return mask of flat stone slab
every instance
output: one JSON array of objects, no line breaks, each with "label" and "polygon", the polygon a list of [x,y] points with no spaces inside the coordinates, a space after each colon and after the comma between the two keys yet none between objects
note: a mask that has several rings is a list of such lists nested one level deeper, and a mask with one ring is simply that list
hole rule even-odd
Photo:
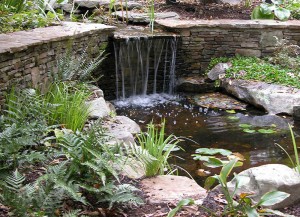
[{"label": "flat stone slab", "polygon": [[113,31],[116,27],[102,24],[86,23],[64,22],[63,21],[62,25],[53,26],[42,28],[33,29],[33,30],[15,32],[11,33],[4,34],[0,34],[0,53],[12,52],[16,52],[24,50],[31,46],[33,46],[45,43],[54,41],[58,41],[70,38],[74,38],[105,31]]},{"label": "flat stone slab", "polygon": [[271,20],[240,20],[230,19],[208,20],[187,20],[161,19],[161,20],[157,18],[156,21],[157,24],[163,26],[167,28],[178,29],[192,28],[199,27],[209,27],[232,28],[237,28],[246,29],[250,28],[255,29],[265,29],[271,27],[278,29],[284,29],[288,27],[290,29],[299,29],[300,27],[300,21],[298,20],[291,20],[283,22],[279,21]]},{"label": "flat stone slab", "polygon": [[273,84],[268,84],[263,82],[253,81],[249,81],[237,79],[234,80],[230,79],[222,79],[221,85],[227,92],[235,96],[240,99],[253,105],[260,108],[264,108],[269,114],[278,114],[282,113],[286,114],[293,115],[293,108],[300,105],[300,89]]},{"label": "flat stone slab", "polygon": [[197,75],[198,76],[182,77],[177,80],[177,82],[176,87],[178,91],[184,92],[201,93],[213,92],[215,90],[215,86],[214,83],[208,83],[204,77],[201,77]]},{"label": "flat stone slab", "polygon": [[153,204],[165,203],[172,202],[177,202],[183,199],[190,198],[197,200],[200,205],[207,194],[206,190],[198,185],[195,181],[187,177],[182,176],[166,175],[160,175],[152,178],[147,178],[141,181],[141,189],[147,196],[147,202]]},{"label": "flat stone slab", "polygon": [[227,110],[233,110],[231,109],[238,110],[245,110],[248,104],[242,102],[234,98],[224,94],[218,93],[207,93],[205,94],[198,94],[193,97],[193,99],[198,106],[209,108],[217,108]]},{"label": "flat stone slab", "polygon": [[[75,5],[81,7],[83,7],[91,9],[100,8],[98,7],[103,7],[107,9],[109,9],[110,5],[110,0],[74,0]],[[131,1],[125,2],[125,1],[121,3],[122,2],[117,1],[114,6],[115,6],[117,10],[121,9],[121,7],[123,7],[125,12],[125,8],[127,5],[127,10],[138,9],[142,8],[143,7],[141,3]]]},{"label": "flat stone slab", "polygon": [[[150,20],[149,13],[142,13],[132,12],[128,12],[128,21],[134,23],[150,23]],[[172,18],[173,19],[177,19],[181,17],[176,13],[174,12],[164,12],[162,13],[155,13],[155,19],[168,19]],[[125,19],[127,14],[121,11],[118,11],[113,13],[113,16],[115,16],[120,20],[122,20],[125,15]]]}]

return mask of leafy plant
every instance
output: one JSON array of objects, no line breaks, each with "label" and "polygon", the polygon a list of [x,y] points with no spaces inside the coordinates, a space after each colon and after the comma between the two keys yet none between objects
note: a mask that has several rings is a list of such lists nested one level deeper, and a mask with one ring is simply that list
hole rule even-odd
[{"label": "leafy plant", "polygon": [[26,0],[2,0],[1,3],[0,9],[3,10],[8,10],[18,13],[24,10],[26,6]]},{"label": "leafy plant", "polygon": [[143,161],[145,165],[146,173],[147,177],[156,175],[160,174],[164,174],[165,169],[171,169],[167,161],[172,151],[177,145],[181,141],[172,134],[165,138],[165,120],[160,125],[160,129],[156,128],[153,123],[147,124],[147,132],[142,133],[137,136],[137,141],[140,146],[142,150],[146,150],[155,160],[151,160]]},{"label": "leafy plant", "polygon": [[88,83],[91,82],[95,82],[99,80],[101,76],[100,76],[96,78],[93,77],[93,72],[99,67],[102,62],[102,61],[107,57],[103,55],[104,51],[100,52],[95,58],[90,58],[88,53],[85,49],[82,53],[78,58],[73,58],[72,55],[72,50],[70,44],[68,48],[67,47],[66,53],[57,60],[57,71],[53,72],[50,73],[50,75],[54,81],[69,81],[84,82]]},{"label": "leafy plant", "polygon": [[254,8],[251,15],[251,19],[274,19],[274,17],[276,17],[280,20],[288,20],[291,14],[289,9],[284,8],[284,0],[271,0],[272,2],[271,4],[267,3],[262,3],[258,6]]},{"label": "leafy plant", "polygon": [[87,120],[89,113],[89,109],[86,103],[90,94],[87,90],[85,86],[80,86],[78,85],[74,87],[71,83],[61,82],[59,83],[53,83],[50,87],[48,91],[45,95],[45,100],[44,104],[46,105],[47,109],[46,114],[47,112],[47,120],[50,125],[60,124],[65,127],[74,131],[78,130],[82,130]]},{"label": "leafy plant", "polygon": [[168,217],[174,217],[179,210],[184,206],[185,206],[189,205],[194,204],[194,200],[192,199],[184,199],[180,201],[179,201],[176,207],[169,212],[167,216]]},{"label": "leafy plant", "polygon": [[280,145],[276,143],[275,144],[284,151],[284,152],[288,157],[291,163],[293,168],[298,172],[300,173],[300,163],[299,159],[298,148],[296,143],[295,136],[292,129],[292,127],[289,123],[289,128],[292,140],[294,154],[295,156],[295,160],[293,160],[289,153]]},{"label": "leafy plant", "polygon": [[238,216],[238,213],[242,213],[244,217],[245,216],[252,217],[257,217],[261,215],[270,214],[275,214],[281,216],[288,216],[278,211],[274,211],[270,209],[259,209],[260,206],[270,206],[282,201],[288,197],[290,197],[288,193],[277,191],[268,192],[262,196],[258,203],[253,205],[250,197],[251,193],[244,192],[240,194],[238,200],[235,200],[236,192],[243,184],[246,181],[247,177],[235,175],[235,185],[233,190],[230,190],[227,183],[227,179],[230,174],[232,170],[236,165],[239,159],[233,159],[223,166],[219,175],[215,175],[207,178],[205,182],[205,188],[208,189],[214,184],[215,180],[220,184],[221,188],[227,202],[227,204],[224,209],[222,216]]}]

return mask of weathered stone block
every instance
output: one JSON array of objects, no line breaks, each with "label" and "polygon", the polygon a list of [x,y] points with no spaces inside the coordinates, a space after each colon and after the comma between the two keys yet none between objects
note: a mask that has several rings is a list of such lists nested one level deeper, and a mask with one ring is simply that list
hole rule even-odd
[{"label": "weathered stone block", "polygon": [[257,57],[261,57],[261,52],[260,50],[248,49],[237,49],[235,50],[235,54],[237,54],[243,56],[248,56]]}]

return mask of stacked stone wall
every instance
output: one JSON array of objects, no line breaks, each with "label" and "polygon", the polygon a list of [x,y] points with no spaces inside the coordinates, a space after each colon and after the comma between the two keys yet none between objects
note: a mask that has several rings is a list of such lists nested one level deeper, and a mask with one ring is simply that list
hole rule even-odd
[{"label": "stacked stone wall", "polygon": [[289,43],[300,45],[300,21],[290,21],[286,22],[272,21],[218,20],[207,21],[203,20],[201,21],[180,21],[176,22],[158,21],[160,24],[169,30],[181,35],[181,43],[178,48],[177,69],[177,75],[200,74],[204,73],[212,57],[217,57],[226,56],[228,57],[237,55],[263,57],[272,54],[276,48],[277,40],[285,39]]},{"label": "stacked stone wall", "polygon": [[85,51],[92,58],[98,55],[105,46],[107,44],[108,38],[112,33],[113,28],[102,25],[94,25],[83,27],[77,24],[68,24],[67,26],[49,27],[35,30],[28,32],[19,32],[7,34],[0,34],[0,105],[3,105],[5,95],[12,86],[23,87],[35,87],[39,86],[44,87],[49,79],[49,74],[57,72],[57,61],[69,52],[72,59],[77,58]]}]

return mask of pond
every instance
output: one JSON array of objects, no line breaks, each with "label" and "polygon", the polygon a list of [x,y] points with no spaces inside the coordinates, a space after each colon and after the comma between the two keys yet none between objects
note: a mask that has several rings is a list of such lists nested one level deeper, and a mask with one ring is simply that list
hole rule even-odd
[{"label": "pond", "polygon": [[[172,158],[172,162],[186,170],[198,183],[203,183],[204,178],[197,175],[197,170],[203,167],[200,162],[193,160],[192,156],[197,148],[224,148],[242,154],[245,158],[243,166],[234,171],[239,172],[248,168],[270,163],[282,163],[290,166],[290,162],[285,154],[275,143],[279,144],[291,154],[293,153],[292,143],[290,133],[287,129],[287,122],[293,122],[290,117],[279,118],[279,123],[269,123],[269,127],[259,127],[261,121],[265,116],[265,112],[249,107],[243,111],[228,111],[217,109],[211,109],[198,106],[191,100],[192,96],[172,96],[164,94],[156,94],[148,96],[132,97],[128,99],[114,102],[118,115],[124,115],[134,120],[145,130],[146,125],[152,121],[158,124],[162,119],[166,120],[166,133],[187,138],[179,144],[185,151],[179,151],[173,154],[179,156]],[[248,133],[244,132],[244,126],[247,121],[258,125],[257,127],[251,126],[247,126],[257,131],[253,133]],[[257,129],[272,129],[273,133],[268,134],[264,133],[259,133]],[[300,135],[299,127],[299,123],[295,123],[294,131],[296,135]],[[296,136],[296,140],[300,145],[300,138]],[[213,170],[212,173],[218,173],[218,170]],[[278,117],[275,115],[277,121]]]}]

